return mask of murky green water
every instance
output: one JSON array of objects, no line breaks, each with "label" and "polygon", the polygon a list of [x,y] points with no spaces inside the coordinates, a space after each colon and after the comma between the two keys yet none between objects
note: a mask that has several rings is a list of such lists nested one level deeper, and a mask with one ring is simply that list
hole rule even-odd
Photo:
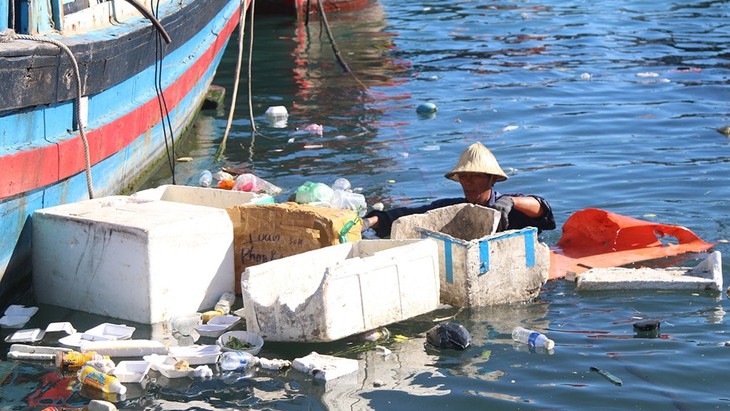
[{"label": "murky green water", "polygon": [[[260,135],[251,136],[246,85],[242,83],[233,127],[222,159],[213,159],[225,129],[227,113],[204,112],[178,155],[191,155],[195,161],[176,165],[177,182],[195,185],[199,171],[226,165],[244,167],[286,190],[281,201],[306,180],[328,183],[345,176],[368,198],[369,204],[408,205],[460,194],[459,185],[443,178],[465,146],[478,139],[493,151],[511,179],[497,186],[500,191],[539,194],[551,200],[559,228],[574,211],[592,207],[662,223],[686,226],[727,256],[730,235],[727,167],[730,162],[730,139],[714,130],[730,122],[728,3],[723,1],[646,3],[613,0],[599,3],[546,1],[430,2],[383,0],[362,12],[328,16],[339,50],[354,74],[343,73],[317,20],[312,21],[308,30],[285,18],[269,17],[256,20],[252,86],[253,113]],[[291,371],[283,373],[262,372],[249,379],[171,381],[159,376],[118,406],[122,409],[546,409],[614,409],[697,410],[730,408],[725,381],[729,366],[727,296],[688,292],[575,292],[572,282],[549,281],[535,303],[464,310],[454,319],[470,331],[474,344],[465,351],[438,351],[424,345],[424,332],[434,325],[432,319],[454,314],[456,310],[442,310],[388,327],[406,340],[384,342],[393,354],[383,357],[359,342],[341,341],[329,344],[267,344],[260,355],[293,359],[314,350],[359,359],[360,372],[335,384],[322,384]],[[2,362],[0,376],[14,383],[0,394],[9,409],[21,409],[33,385],[22,376],[44,374],[48,370]],[[516,324],[545,331],[557,344],[554,352],[530,351],[511,342],[510,333]],[[236,54],[235,41],[229,47],[215,82],[231,90]],[[647,319],[661,320],[661,339],[635,338],[632,323]],[[285,105],[290,113],[286,128],[274,128],[263,115],[267,107]],[[100,318],[70,311],[64,316],[79,329],[100,323]],[[416,115],[417,104],[436,103],[439,111],[431,118]],[[623,381],[620,387],[589,368],[604,369]],[[311,123],[325,126],[322,137],[301,131]],[[552,245],[560,238],[560,229],[542,234],[542,241]],[[150,185],[169,182],[169,171],[163,170]],[[686,263],[695,265],[700,253]]]}]

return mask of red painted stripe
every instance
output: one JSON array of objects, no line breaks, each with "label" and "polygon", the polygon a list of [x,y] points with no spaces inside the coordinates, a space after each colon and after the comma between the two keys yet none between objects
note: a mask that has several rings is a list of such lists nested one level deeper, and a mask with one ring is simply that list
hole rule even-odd
[{"label": "red painted stripe", "polygon": [[[0,198],[5,198],[48,185],[77,174],[85,169],[83,142],[79,135],[56,144],[28,150],[0,157],[0,170],[5,170],[6,176],[0,183]],[[92,165],[96,164],[120,151],[162,120],[156,96],[134,110],[101,127],[86,132]],[[163,92],[168,106],[172,110],[194,87],[223,47],[238,23],[238,8],[216,38],[214,42],[194,64]]]}]

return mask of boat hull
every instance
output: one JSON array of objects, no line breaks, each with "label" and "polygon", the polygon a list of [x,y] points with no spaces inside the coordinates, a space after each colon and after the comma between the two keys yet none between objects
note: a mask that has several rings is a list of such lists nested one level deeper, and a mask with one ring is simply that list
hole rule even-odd
[{"label": "boat hull", "polygon": [[[186,0],[182,6],[170,8],[161,20],[173,41],[167,48],[155,49],[155,33],[148,21],[110,27],[109,32],[97,30],[78,36],[55,37],[66,43],[77,58],[84,85],[81,117],[85,122],[95,197],[115,194],[132,184],[153,164],[170,153],[173,143],[169,130],[176,140],[181,137],[201,106],[227,43],[238,22],[239,0]],[[0,295],[5,295],[13,288],[29,279],[31,241],[30,231],[31,217],[35,210],[89,198],[83,142],[75,126],[75,86],[67,74],[70,60],[54,46],[23,41],[0,45],[0,56],[18,55],[24,47],[36,50],[10,59],[0,59],[0,80],[16,89],[16,98],[11,100],[5,92],[0,109],[0,134],[3,144],[0,154],[0,165],[7,177],[0,184],[0,211],[3,234],[0,244]],[[166,128],[156,89],[156,84],[161,85],[170,121]],[[165,56],[160,70],[154,63],[162,49]],[[18,67],[25,62],[26,78]]]}]

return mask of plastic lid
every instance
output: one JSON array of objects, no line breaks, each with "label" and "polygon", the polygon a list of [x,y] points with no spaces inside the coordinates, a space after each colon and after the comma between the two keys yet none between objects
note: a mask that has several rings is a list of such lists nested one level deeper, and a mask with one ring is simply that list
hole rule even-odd
[{"label": "plastic lid", "polygon": [[543,345],[544,347],[545,348],[549,350],[554,348],[555,344],[553,340],[549,339],[547,339]]}]

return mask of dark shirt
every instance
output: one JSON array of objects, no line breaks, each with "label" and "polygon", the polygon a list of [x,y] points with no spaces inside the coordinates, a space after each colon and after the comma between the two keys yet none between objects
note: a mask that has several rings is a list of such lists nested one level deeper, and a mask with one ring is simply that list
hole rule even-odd
[{"label": "dark shirt", "polygon": [[[430,204],[417,207],[402,207],[393,209],[386,211],[371,211],[365,217],[378,216],[378,224],[373,228],[379,238],[386,238],[390,236],[392,224],[399,217],[415,214],[420,214],[435,209],[457,204],[469,203],[466,198],[449,198],[436,200]],[[508,217],[509,224],[507,229],[519,229],[527,227],[536,227],[538,231],[555,229],[555,223],[552,210],[548,202],[544,198],[537,196],[531,195],[540,202],[545,214],[538,218],[533,218],[516,209],[512,209]],[[486,207],[493,206],[497,199],[503,196],[522,197],[525,195],[520,193],[506,194],[501,194],[493,189],[488,203]]]}]

